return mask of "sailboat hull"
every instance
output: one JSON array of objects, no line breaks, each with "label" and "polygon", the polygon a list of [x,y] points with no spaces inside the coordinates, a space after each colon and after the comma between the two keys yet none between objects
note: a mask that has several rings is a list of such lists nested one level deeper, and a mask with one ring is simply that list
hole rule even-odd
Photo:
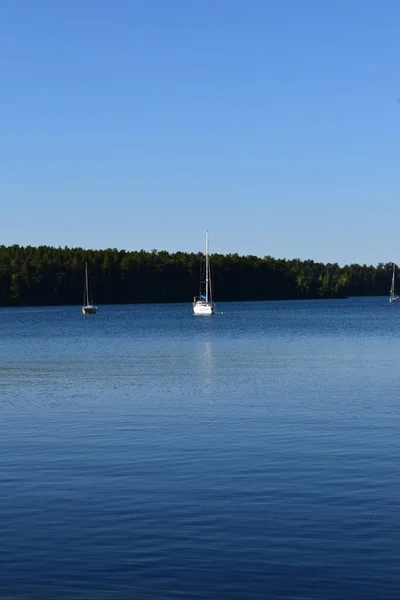
[{"label": "sailboat hull", "polygon": [[193,305],[193,309],[194,315],[201,315],[205,316],[212,315],[214,311],[214,307],[213,304],[209,303],[201,302],[195,302]]},{"label": "sailboat hull", "polygon": [[97,307],[93,306],[85,306],[83,307],[82,308],[82,312],[84,315],[89,314],[96,314],[97,311]]}]

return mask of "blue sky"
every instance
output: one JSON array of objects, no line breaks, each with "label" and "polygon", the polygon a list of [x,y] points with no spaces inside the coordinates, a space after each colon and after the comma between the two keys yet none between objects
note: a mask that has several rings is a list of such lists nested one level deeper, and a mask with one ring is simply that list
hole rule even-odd
[{"label": "blue sky", "polygon": [[1,0],[0,9],[0,243],[43,244],[104,248],[190,250],[203,249],[205,228],[209,228],[211,251],[307,258],[341,263],[358,262],[400,261],[399,225],[400,221],[400,3],[393,0],[338,0],[330,3],[319,0],[68,0]]}]

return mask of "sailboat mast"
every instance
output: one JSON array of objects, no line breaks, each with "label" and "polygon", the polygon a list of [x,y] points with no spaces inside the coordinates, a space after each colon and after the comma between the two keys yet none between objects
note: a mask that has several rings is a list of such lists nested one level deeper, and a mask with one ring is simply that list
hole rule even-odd
[{"label": "sailboat mast", "polygon": [[206,303],[208,303],[209,293],[209,249],[208,244],[209,246],[208,237],[208,229],[206,232]]},{"label": "sailboat mast", "polygon": [[88,305],[89,305],[89,300],[88,281],[88,277],[87,262],[85,262],[85,285],[86,295],[85,304]]},{"label": "sailboat mast", "polygon": [[394,297],[395,291],[395,266],[393,263],[393,269],[392,282],[392,286],[391,293]]}]

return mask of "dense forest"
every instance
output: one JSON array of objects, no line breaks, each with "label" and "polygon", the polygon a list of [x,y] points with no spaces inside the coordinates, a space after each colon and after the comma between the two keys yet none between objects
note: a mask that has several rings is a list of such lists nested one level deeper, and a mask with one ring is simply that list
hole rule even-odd
[{"label": "dense forest", "polygon": [[[83,298],[84,262],[88,261],[90,282],[94,300],[97,304],[153,302],[189,302],[198,291],[204,255],[184,252],[169,253],[165,251],[127,251],[114,249],[98,250],[86,250],[79,248],[25,247],[16,246],[0,246],[0,306],[81,304]],[[337,264],[325,264],[312,261],[277,259],[267,256],[263,257],[213,254],[211,259],[214,296],[217,301],[328,298],[352,296],[385,295],[389,293],[392,273],[392,264],[380,264],[376,267],[354,264],[341,267]]]}]

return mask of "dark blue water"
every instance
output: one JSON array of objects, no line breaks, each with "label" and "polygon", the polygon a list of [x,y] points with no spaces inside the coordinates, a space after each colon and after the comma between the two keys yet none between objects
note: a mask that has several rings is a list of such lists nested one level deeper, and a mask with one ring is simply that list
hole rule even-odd
[{"label": "dark blue water", "polygon": [[190,305],[101,307],[97,316],[81,316],[79,308],[0,309],[0,599],[173,599],[180,598],[267,599],[398,599],[400,592],[400,308],[383,299],[334,301],[227,304],[218,308],[225,313],[211,318],[192,317]]}]

